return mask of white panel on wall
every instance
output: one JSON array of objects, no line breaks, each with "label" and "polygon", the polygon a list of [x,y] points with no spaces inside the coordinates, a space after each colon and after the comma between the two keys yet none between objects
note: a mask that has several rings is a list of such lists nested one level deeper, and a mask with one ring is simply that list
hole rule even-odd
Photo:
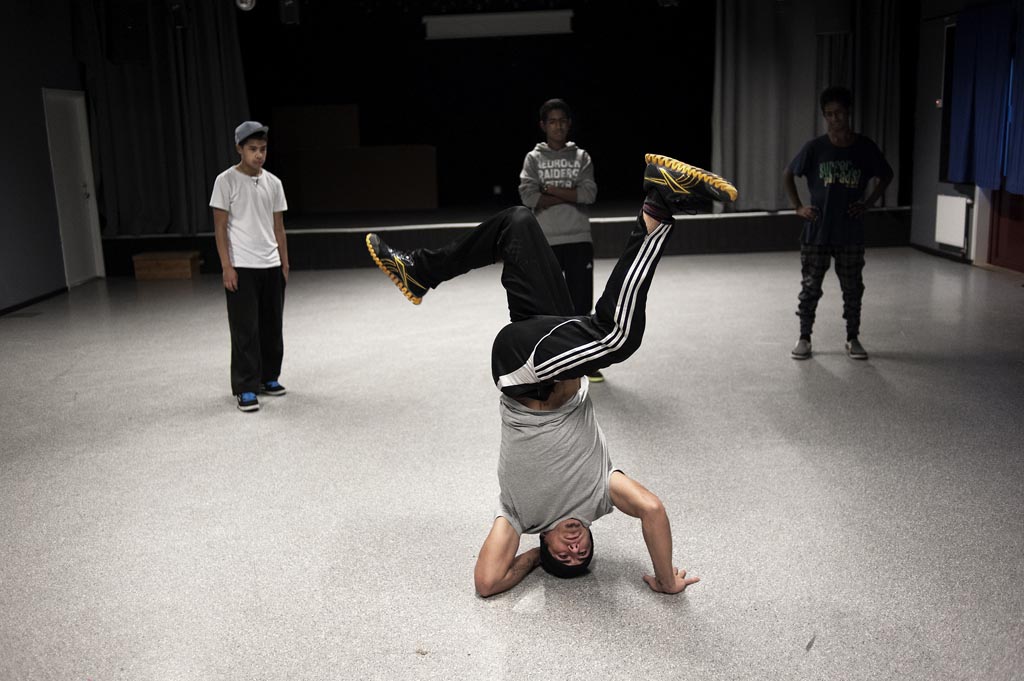
[{"label": "white panel on wall", "polygon": [[936,209],[935,239],[938,243],[957,247],[962,249],[966,246],[967,213],[970,200],[966,197],[958,196],[938,195]]},{"label": "white panel on wall", "polygon": [[423,22],[426,27],[426,40],[515,36],[565,34],[572,33],[573,10],[544,10],[542,11],[501,12],[468,14],[430,15],[423,16]]}]

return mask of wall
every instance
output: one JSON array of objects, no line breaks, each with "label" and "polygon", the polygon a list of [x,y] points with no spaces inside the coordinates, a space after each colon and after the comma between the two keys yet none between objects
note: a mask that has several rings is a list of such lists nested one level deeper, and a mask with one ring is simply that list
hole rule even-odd
[{"label": "wall", "polygon": [[[779,213],[758,212],[727,215],[699,215],[683,216],[678,219],[679,226],[663,253],[667,255],[785,251],[798,251],[802,221],[790,211]],[[365,248],[365,235],[376,227],[362,224],[333,230],[307,229],[289,230],[288,243],[292,270],[303,270],[375,267]],[[202,234],[192,237],[169,236],[141,239],[121,238],[105,239],[103,244],[108,276],[130,276],[133,272],[132,256],[141,251],[199,251],[201,272],[215,275],[221,271],[213,234]],[[904,207],[869,210],[864,220],[866,246],[871,248],[909,245],[910,211]],[[469,232],[471,228],[447,226],[428,229],[391,225],[382,234],[389,243],[401,248],[439,248],[451,240]],[[602,219],[592,224],[595,258],[619,258],[628,233],[635,225],[635,216]],[[354,216],[352,223],[357,225],[359,218]]]},{"label": "wall", "polygon": [[[282,26],[276,2],[258,2],[253,11],[237,13],[252,116],[271,125],[269,168],[274,171],[275,107],[355,104],[359,107],[360,145],[427,145],[436,148],[439,203],[442,208],[493,203],[496,208],[518,203],[518,177],[526,152],[543,139],[537,124],[538,110],[545,98],[562,97],[574,108],[574,139],[594,157],[599,201],[637,198],[642,190],[636,178],[643,170],[645,152],[663,153],[706,168],[710,161],[711,98],[714,69],[714,3],[682,3],[674,7],[647,0],[624,12],[614,3],[575,2],[573,34],[431,41],[423,39],[420,13],[389,14],[390,3],[377,3],[378,11],[360,14],[356,3],[319,1],[303,3],[300,26]],[[444,2],[423,2],[422,6],[445,6]]]},{"label": "wall", "polygon": [[6,2],[0,22],[0,41],[5,53],[0,63],[0,82],[5,83],[4,104],[0,109],[0,129],[4,134],[4,150],[0,157],[0,202],[5,208],[0,223],[0,239],[6,256],[0,271],[0,312],[65,289],[65,279],[41,88],[82,89],[77,64],[72,55],[70,6],[67,0],[37,0],[32,2]]}]

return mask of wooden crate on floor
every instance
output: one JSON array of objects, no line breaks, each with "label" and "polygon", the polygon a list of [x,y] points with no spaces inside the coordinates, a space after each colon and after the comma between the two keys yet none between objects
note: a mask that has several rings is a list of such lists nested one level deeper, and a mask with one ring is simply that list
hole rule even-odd
[{"label": "wooden crate on floor", "polygon": [[142,280],[165,279],[190,279],[198,276],[200,271],[200,251],[168,251],[166,252],[144,252],[133,255],[133,261],[135,278]]}]

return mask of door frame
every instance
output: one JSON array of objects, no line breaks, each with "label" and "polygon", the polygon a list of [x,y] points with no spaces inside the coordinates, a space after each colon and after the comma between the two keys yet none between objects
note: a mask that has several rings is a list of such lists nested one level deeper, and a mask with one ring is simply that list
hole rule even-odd
[{"label": "door frame", "polygon": [[992,191],[975,186],[975,191],[971,223],[968,259],[975,265],[983,266],[990,264],[991,253],[990,248],[990,238],[993,226],[994,214],[992,203]]},{"label": "door frame", "polygon": [[[85,93],[79,90],[44,88],[42,92],[44,114],[54,187],[54,193],[58,219],[66,284],[69,288],[98,277],[105,278],[105,267],[95,190]],[[68,198],[59,196],[57,189],[58,168],[68,165],[55,162],[59,159],[75,162],[82,172],[82,190],[85,194],[87,231],[86,236],[91,246],[91,266],[87,277],[73,282],[68,275],[67,230],[71,229],[68,219],[70,212],[79,208],[63,204]],[[70,102],[74,120],[72,134],[76,143],[72,149],[53,144],[51,130],[50,105],[57,102]],[[73,154],[77,159],[68,157]]]}]

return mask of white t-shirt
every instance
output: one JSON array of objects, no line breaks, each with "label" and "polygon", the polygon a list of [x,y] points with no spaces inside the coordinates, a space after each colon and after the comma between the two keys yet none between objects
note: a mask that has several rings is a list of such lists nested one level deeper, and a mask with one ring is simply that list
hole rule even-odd
[{"label": "white t-shirt", "polygon": [[264,168],[257,177],[246,175],[233,166],[216,177],[209,206],[224,210],[228,213],[227,231],[229,246],[229,256],[233,267],[264,269],[281,265],[277,242],[274,232],[274,213],[287,211],[287,204],[282,181]]}]

